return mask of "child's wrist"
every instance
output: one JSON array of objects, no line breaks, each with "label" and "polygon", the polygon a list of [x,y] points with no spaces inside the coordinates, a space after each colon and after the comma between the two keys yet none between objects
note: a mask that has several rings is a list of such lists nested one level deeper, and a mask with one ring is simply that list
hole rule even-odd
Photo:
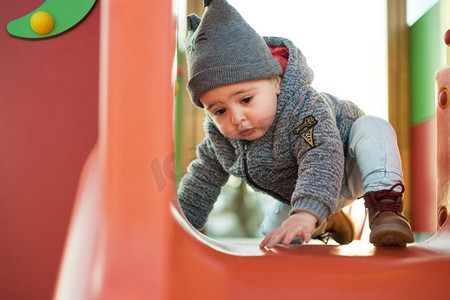
[{"label": "child's wrist", "polygon": [[305,217],[313,221],[315,222],[313,223],[317,223],[318,222],[318,218],[313,214],[307,211],[297,211],[293,214],[296,215],[300,216]]}]

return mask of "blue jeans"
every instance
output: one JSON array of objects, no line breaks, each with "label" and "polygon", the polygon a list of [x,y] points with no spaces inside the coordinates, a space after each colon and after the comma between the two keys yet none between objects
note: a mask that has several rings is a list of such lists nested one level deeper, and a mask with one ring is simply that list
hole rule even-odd
[{"label": "blue jeans", "polygon": [[[351,129],[348,140],[348,147],[346,150],[345,169],[340,194],[337,200],[337,211],[350,204],[356,199],[365,193],[373,191],[389,189],[397,183],[403,183],[403,178],[400,155],[398,150],[396,134],[391,125],[386,121],[378,117],[369,115],[361,117],[355,121]],[[261,225],[261,232],[266,235],[273,229],[279,227],[283,221],[289,217],[291,207],[279,201],[274,200],[271,206],[266,209],[263,223]],[[401,191],[399,187],[397,191]]]}]

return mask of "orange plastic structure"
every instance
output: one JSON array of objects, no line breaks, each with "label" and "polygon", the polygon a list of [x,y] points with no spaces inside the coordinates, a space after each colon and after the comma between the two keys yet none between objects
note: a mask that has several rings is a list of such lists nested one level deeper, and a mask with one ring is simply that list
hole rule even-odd
[{"label": "orange plastic structure", "polygon": [[[142,0],[127,2],[119,0],[101,1],[100,131],[98,143],[86,164],[82,177],[55,296],[56,299],[313,299],[343,298],[356,299],[444,299],[449,297],[448,280],[450,276],[450,223],[448,219],[434,236],[422,244],[401,248],[376,249],[370,244],[355,242],[345,246],[329,245],[303,245],[279,246],[272,250],[263,250],[255,243],[223,243],[209,239],[196,231],[184,220],[177,201],[174,181],[170,175],[168,163],[173,154],[172,135],[173,84],[172,71],[175,49],[174,19],[170,1]],[[449,156],[450,109],[438,113],[439,134],[445,137],[441,155]],[[439,196],[445,195],[448,206],[449,176],[440,179]],[[438,166],[447,173],[450,167],[447,163]],[[162,172],[156,172],[159,161]]]},{"label": "orange plastic structure", "polygon": [[[437,205],[438,225],[440,227],[447,221],[448,213],[450,210],[450,131],[450,98],[449,94],[450,86],[450,65],[439,70],[436,74],[436,82],[437,108],[436,115],[438,120],[437,127],[437,160],[438,170],[437,174],[438,186],[437,193],[438,201]],[[450,34],[450,30],[446,32]]]}]

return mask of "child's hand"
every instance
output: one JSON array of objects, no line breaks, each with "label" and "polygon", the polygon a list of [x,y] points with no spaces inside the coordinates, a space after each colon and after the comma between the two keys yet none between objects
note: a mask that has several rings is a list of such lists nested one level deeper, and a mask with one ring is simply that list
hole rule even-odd
[{"label": "child's hand", "polygon": [[303,237],[305,243],[309,243],[311,236],[315,229],[315,226],[318,220],[315,216],[308,212],[300,211],[292,215],[281,224],[281,226],[271,231],[263,240],[260,245],[261,248],[265,247],[270,248],[274,247],[277,244],[282,241],[284,245],[290,244],[294,238],[298,236]]}]

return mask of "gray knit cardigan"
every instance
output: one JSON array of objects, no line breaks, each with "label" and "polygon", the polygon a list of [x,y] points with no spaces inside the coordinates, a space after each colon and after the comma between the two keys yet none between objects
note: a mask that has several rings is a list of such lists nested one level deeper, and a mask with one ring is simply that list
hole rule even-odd
[{"label": "gray knit cardigan", "polygon": [[267,44],[273,46],[286,46],[289,51],[288,63],[283,77],[281,90],[277,102],[277,112],[274,122],[264,136],[251,142],[230,139],[221,134],[210,118],[206,116],[204,126],[206,137],[197,147],[197,159],[191,163],[186,174],[182,179],[178,194],[183,211],[193,226],[199,230],[203,227],[211,210],[230,174],[243,179],[253,188],[270,195],[276,199],[292,206],[291,214],[299,210],[311,212],[319,219],[318,225],[335,210],[343,179],[345,155],[350,128],[356,119],[364,114],[354,103],[340,100],[333,96],[315,91],[310,85],[313,79],[313,73],[300,50],[289,40],[277,37],[264,38]]}]

